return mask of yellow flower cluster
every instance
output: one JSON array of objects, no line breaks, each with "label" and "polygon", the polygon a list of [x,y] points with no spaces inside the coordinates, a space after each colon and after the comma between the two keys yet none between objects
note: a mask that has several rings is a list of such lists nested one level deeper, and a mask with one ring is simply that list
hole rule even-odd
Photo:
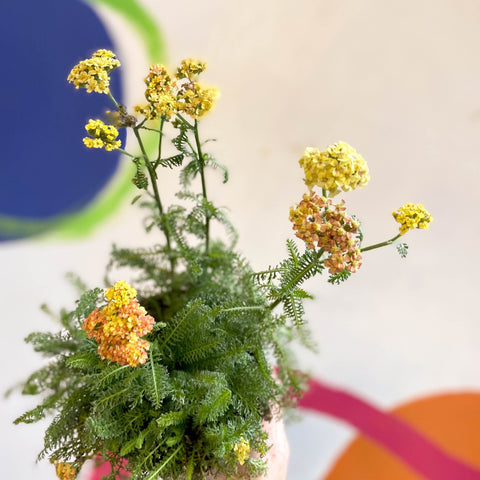
[{"label": "yellow flower cluster", "polygon": [[148,103],[144,105],[135,107],[135,111],[143,115],[148,119],[155,119],[162,117],[168,120],[177,113],[183,112],[196,120],[210,111],[219,95],[217,88],[201,86],[196,80],[199,74],[205,70],[206,64],[198,60],[188,59],[182,61],[180,66],[177,70],[173,79],[163,64],[152,65],[145,81],[147,88],[145,92],[145,97]]},{"label": "yellow flower cluster", "polygon": [[402,235],[411,230],[416,228],[423,229],[428,229],[429,224],[433,219],[431,215],[427,211],[422,204],[407,203],[392,213],[394,218],[400,225],[399,230]]},{"label": "yellow flower cluster", "polygon": [[203,72],[206,68],[206,63],[196,59],[187,59],[181,60],[181,64],[178,68],[176,74],[176,78],[181,79],[186,78],[194,82],[198,77],[199,74]]},{"label": "yellow flower cluster", "polygon": [[76,478],[76,471],[72,466],[70,463],[64,462],[55,462],[54,464],[57,477],[61,480],[75,480]]},{"label": "yellow flower cluster", "polygon": [[340,204],[334,205],[330,198],[321,197],[312,192],[304,195],[302,200],[296,208],[290,207],[290,219],[293,223],[293,228],[296,232],[296,236],[306,242],[308,249],[320,248],[331,255],[325,260],[325,265],[329,270],[330,274],[340,273],[345,269],[353,274],[361,267],[361,256],[358,235],[360,226],[359,222],[347,215],[343,200]]},{"label": "yellow flower cluster", "polygon": [[77,89],[81,88],[85,88],[88,93],[94,92],[109,94],[110,79],[109,74],[112,70],[120,66],[120,62],[116,58],[115,54],[109,50],[102,49],[96,51],[91,58],[83,60],[74,66],[67,78],[68,82],[73,83]]},{"label": "yellow flower cluster", "polygon": [[82,328],[87,332],[89,338],[93,338],[99,343],[97,350],[102,359],[107,359],[122,365],[127,365],[134,367],[145,363],[149,346],[149,342],[140,338],[150,332],[153,328],[154,320],[138,302],[136,290],[123,281],[118,281],[113,287],[106,289],[105,296],[109,303],[101,310],[96,309],[84,320]]},{"label": "yellow flower cluster", "polygon": [[106,125],[100,120],[96,120],[90,119],[85,128],[90,137],[84,137],[83,140],[84,144],[89,148],[105,148],[105,150],[110,151],[118,148],[122,145],[120,140],[116,140],[119,134],[118,130],[112,125]]},{"label": "yellow flower cluster", "polygon": [[330,197],[336,196],[341,190],[346,191],[353,190],[358,187],[362,187],[366,185],[370,179],[368,171],[368,167],[362,156],[356,152],[354,148],[344,142],[338,142],[328,147],[324,152],[316,148],[307,148],[299,162],[304,169],[305,173],[304,180],[309,189],[317,186],[327,191]]},{"label": "yellow flower cluster", "polygon": [[233,447],[233,451],[236,457],[239,464],[242,465],[246,462],[245,461],[249,456],[250,452],[250,448],[249,441],[244,439],[242,436],[240,439],[240,443],[236,443]]}]

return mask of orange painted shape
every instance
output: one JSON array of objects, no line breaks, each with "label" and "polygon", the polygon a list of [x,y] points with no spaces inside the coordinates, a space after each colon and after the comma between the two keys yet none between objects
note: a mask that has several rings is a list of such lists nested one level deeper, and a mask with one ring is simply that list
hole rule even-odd
[{"label": "orange painted shape", "polygon": [[[405,421],[449,454],[473,466],[480,467],[480,394],[472,393],[453,393],[416,400],[393,410],[392,414]],[[324,480],[428,480],[414,472],[398,458],[364,436],[357,436],[342,454]]]}]

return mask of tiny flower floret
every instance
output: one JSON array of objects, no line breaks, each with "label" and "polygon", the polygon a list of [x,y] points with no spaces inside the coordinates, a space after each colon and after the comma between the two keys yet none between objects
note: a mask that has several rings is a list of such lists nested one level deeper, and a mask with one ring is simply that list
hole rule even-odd
[{"label": "tiny flower floret", "polygon": [[121,147],[121,141],[117,139],[119,132],[113,125],[106,125],[99,119],[96,120],[90,119],[85,128],[90,137],[83,137],[83,143],[89,148],[105,148],[108,152]]},{"label": "tiny flower floret", "polygon": [[330,274],[340,273],[345,270],[354,273],[360,268],[361,264],[360,242],[359,237],[360,223],[351,217],[347,215],[343,201],[335,205],[331,198],[321,197],[311,192],[304,195],[302,200],[297,206],[290,209],[290,219],[293,223],[293,228],[296,232],[296,236],[305,241],[308,249],[319,248],[329,255],[324,264],[329,270]]},{"label": "tiny flower floret", "polygon": [[400,225],[399,230],[402,235],[415,228],[424,229],[428,229],[430,223],[433,219],[431,215],[427,211],[422,204],[407,203],[392,213],[394,218]]},{"label": "tiny flower floret", "polygon": [[55,462],[54,464],[57,477],[61,480],[75,480],[76,478],[76,471],[70,463],[66,462]]},{"label": "tiny flower floret", "polygon": [[110,93],[109,87],[110,81],[109,73],[116,68],[120,66],[120,62],[116,58],[115,54],[109,50],[102,49],[96,51],[91,58],[83,60],[73,67],[67,79],[69,83],[73,83],[77,89],[81,88],[85,88],[88,93],[94,92],[107,94]]},{"label": "tiny flower floret", "polygon": [[239,464],[242,465],[246,462],[245,461],[249,456],[250,452],[250,448],[249,441],[244,439],[243,437],[240,437],[240,442],[235,444],[233,447],[233,451],[236,457]]},{"label": "tiny flower floret", "polygon": [[108,304],[101,310],[96,307],[84,321],[82,328],[86,331],[89,338],[94,338],[98,345],[97,350],[102,359],[107,359],[122,365],[127,365],[134,367],[145,363],[149,346],[149,342],[140,338],[150,332],[153,328],[154,320],[138,302],[136,297],[137,293],[135,289],[123,281],[118,281],[114,286],[107,289],[105,294]]},{"label": "tiny flower floret", "polygon": [[329,196],[333,197],[342,191],[349,191],[366,185],[370,178],[367,164],[361,155],[356,152],[356,150],[345,142],[338,142],[328,147],[324,152],[316,148],[307,148],[299,162],[304,169],[305,173],[304,182],[310,190],[315,186],[319,187],[328,192]]}]

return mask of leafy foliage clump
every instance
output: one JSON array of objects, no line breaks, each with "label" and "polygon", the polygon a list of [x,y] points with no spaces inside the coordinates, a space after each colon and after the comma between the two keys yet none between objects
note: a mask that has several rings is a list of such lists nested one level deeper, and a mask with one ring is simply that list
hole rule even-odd
[{"label": "leafy foliage clump", "polygon": [[[276,266],[257,273],[235,249],[236,233],[223,208],[215,206],[207,195],[206,170],[221,170],[224,182],[228,182],[228,170],[208,153],[204,153],[205,142],[200,141],[198,119],[210,108],[215,96],[213,89],[203,89],[195,81],[205,64],[190,59],[181,63],[181,86],[172,84],[162,65],[153,66],[146,81],[148,105],[137,110],[146,116],[139,122],[111,97],[116,107],[117,127],[132,128],[140,153],[122,152],[131,158],[135,172],[132,182],[139,191],[133,201],[146,211],[145,226],[147,232],[156,231],[160,236],[152,247],[133,249],[114,246],[107,269],[107,285],[112,283],[111,277],[124,269],[139,293],[139,303],[155,321],[153,328],[143,339],[148,342],[148,355],[135,367],[101,357],[96,341],[83,329],[85,319],[105,307],[104,290],[97,288],[89,291],[76,277],[73,282],[83,291],[74,310],[60,312],[61,331],[57,333],[33,333],[26,338],[36,351],[49,358],[49,362],[30,376],[22,385],[24,395],[42,395],[39,405],[17,418],[16,423],[34,423],[48,416],[53,417],[45,434],[44,447],[38,458],[48,457],[53,463],[78,472],[87,460],[98,457],[111,464],[112,472],[104,480],[113,480],[124,467],[134,480],[204,479],[208,475],[226,474],[229,479],[241,472],[256,476],[265,470],[264,456],[267,446],[263,424],[295,404],[304,387],[304,377],[294,370],[288,344],[296,338],[309,345],[303,302],[313,297],[303,288],[304,282],[323,271],[336,246],[306,249],[302,254],[292,240],[287,240],[287,257]],[[166,208],[161,199],[157,170],[162,168],[177,170],[181,188],[177,195],[180,202]],[[327,218],[314,218],[307,212],[302,225],[304,232],[310,232],[315,221],[327,228]],[[351,271],[335,269],[328,282],[335,284],[346,281]],[[168,124],[176,134],[171,141],[175,153],[165,155],[164,146]],[[238,458],[238,445],[260,453],[260,458]],[[225,228],[225,239],[211,238],[213,221]],[[111,61],[111,52],[102,50],[94,54]],[[396,238],[361,250],[365,251],[392,243]],[[403,243],[398,249],[403,257],[407,248]]]}]

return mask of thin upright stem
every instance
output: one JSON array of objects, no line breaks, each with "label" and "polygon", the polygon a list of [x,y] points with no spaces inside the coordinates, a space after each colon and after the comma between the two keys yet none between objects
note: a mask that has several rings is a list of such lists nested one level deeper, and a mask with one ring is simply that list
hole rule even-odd
[{"label": "thin upright stem", "polygon": [[115,149],[119,151],[123,154],[131,158],[135,159],[140,158],[136,156],[131,154],[123,149],[121,148],[120,148]]},{"label": "thin upright stem", "polygon": [[[199,170],[201,178],[202,192],[203,197],[205,202],[208,202],[207,194],[205,177],[204,166],[204,159],[202,151],[201,144],[199,137],[198,128],[198,122],[199,121],[195,120],[194,129],[193,127],[195,139],[198,157],[200,169]],[[206,212],[205,227],[205,250],[207,254],[209,250],[209,239],[210,219],[210,215],[208,211]]]},{"label": "thin upright stem", "polygon": [[[145,165],[149,174],[150,180],[152,187],[156,204],[159,212],[160,218],[160,222],[159,227],[165,235],[167,244],[168,251],[171,252],[172,250],[171,246],[170,233],[167,225],[164,219],[164,211],[159,192],[157,182],[157,176],[154,167],[150,161],[145,148],[138,129],[140,127],[134,127],[133,130],[138,142],[142,152]],[[173,258],[170,258],[171,268],[172,274],[174,270],[174,262]]]},{"label": "thin upright stem", "polygon": [[158,149],[157,159],[155,163],[155,166],[159,164],[161,160],[162,145],[163,133],[163,128],[165,120],[165,117],[162,116],[160,120],[159,132]]},{"label": "thin upright stem", "polygon": [[389,240],[375,244],[362,248],[361,247],[361,252],[363,252],[367,251],[386,246],[390,245],[395,241],[403,235],[399,234]]},{"label": "thin upright stem", "polygon": [[108,94],[107,94],[114,104],[117,110],[120,108],[120,105],[113,96],[109,90]]}]

